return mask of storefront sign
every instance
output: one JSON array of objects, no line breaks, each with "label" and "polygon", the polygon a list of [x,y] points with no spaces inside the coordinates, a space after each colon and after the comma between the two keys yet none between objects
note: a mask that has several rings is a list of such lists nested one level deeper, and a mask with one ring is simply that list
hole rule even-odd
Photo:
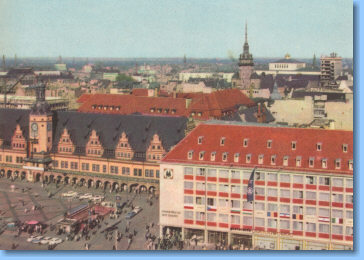
[{"label": "storefront sign", "polygon": [[161,214],[162,214],[163,217],[178,217],[181,213],[180,211],[176,211],[162,210]]}]

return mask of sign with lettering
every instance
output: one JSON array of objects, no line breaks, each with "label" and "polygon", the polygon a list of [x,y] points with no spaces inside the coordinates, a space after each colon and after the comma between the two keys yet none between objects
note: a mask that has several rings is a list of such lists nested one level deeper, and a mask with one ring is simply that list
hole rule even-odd
[{"label": "sign with lettering", "polygon": [[162,216],[165,217],[178,217],[181,213],[180,211],[168,210],[162,210],[161,213]]}]

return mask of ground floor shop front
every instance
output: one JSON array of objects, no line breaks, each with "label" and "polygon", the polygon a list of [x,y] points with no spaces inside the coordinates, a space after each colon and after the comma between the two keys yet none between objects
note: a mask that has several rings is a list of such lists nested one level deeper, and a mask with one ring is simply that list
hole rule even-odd
[{"label": "ground floor shop front", "polygon": [[258,250],[353,250],[353,244],[341,243],[331,241],[315,240],[310,240],[305,238],[301,238],[288,235],[284,235],[260,232],[256,233],[249,231],[232,230],[224,232],[219,230],[199,229],[187,227],[173,227],[161,226],[161,235],[165,235],[166,230],[177,230],[181,233],[182,239],[192,241],[192,243],[200,244],[221,246],[232,249],[245,250],[249,250],[253,249]]}]

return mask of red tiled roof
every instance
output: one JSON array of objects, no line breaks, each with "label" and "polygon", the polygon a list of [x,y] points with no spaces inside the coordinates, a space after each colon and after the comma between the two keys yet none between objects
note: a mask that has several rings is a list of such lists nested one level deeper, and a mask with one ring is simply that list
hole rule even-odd
[{"label": "red tiled roof", "polygon": [[[178,98],[158,97],[147,97],[130,95],[108,94],[94,94],[85,102],[81,105],[78,111],[81,112],[102,113],[111,114],[131,114],[135,113],[150,114],[162,114],[185,116],[186,114],[186,103],[185,99]],[[108,106],[107,110],[106,108],[98,109],[98,105],[104,106]],[[172,109],[176,110],[174,114],[171,113]],[[165,109],[169,109],[168,113],[165,113]],[[111,111],[110,106],[115,106]],[[158,109],[162,109],[162,111],[158,113]],[[150,111],[153,107],[154,112]],[[119,110],[115,109],[119,106]]]},{"label": "red tiled roof", "polygon": [[77,99],[77,103],[83,103],[89,99],[92,95],[93,94],[83,94]]},{"label": "red tiled roof", "polygon": [[[119,114],[129,114],[138,112],[144,114],[165,114],[165,109],[169,109],[168,115],[171,115],[171,109],[177,110],[173,115],[188,116],[194,113],[193,118],[201,120],[207,120],[213,118],[218,119],[225,115],[224,113],[231,113],[237,110],[237,105],[253,106],[256,104],[238,89],[228,89],[226,90],[216,91],[210,94],[198,93],[179,93],[176,98],[170,97],[151,97],[136,95],[93,94],[95,95],[83,94],[78,101],[79,103],[83,103],[79,109],[80,112],[102,113]],[[94,105],[111,106],[120,106],[120,110],[98,109],[94,109]],[[187,109],[186,107],[186,99],[192,99]],[[136,93],[148,91],[147,89],[137,89]],[[163,109],[162,113],[158,113],[158,108]],[[155,108],[155,112],[151,112],[151,108]]]},{"label": "red tiled roof", "polygon": [[132,95],[137,96],[148,96],[148,89],[138,88],[134,88],[132,91]]},{"label": "red tiled roof", "polygon": [[[353,171],[349,169],[349,161],[353,159],[353,131],[293,128],[283,127],[240,125],[233,125],[213,123],[206,123],[198,126],[187,136],[172,150],[162,159],[163,163],[177,163],[219,165],[228,166],[267,168],[314,172],[335,173],[352,175]],[[341,169],[335,169],[335,160],[341,159]],[[258,159],[259,155],[264,155],[263,164],[258,164]],[[283,158],[288,155],[288,166],[283,166]],[[234,154],[239,152],[239,162],[234,162]],[[301,166],[296,166],[296,158],[301,156]],[[314,157],[314,167],[309,167],[309,159]],[[327,159],[327,168],[322,168],[322,159]],[[222,161],[222,156],[226,152],[228,153],[227,162]],[[203,160],[199,160],[199,153],[203,151],[205,152]],[[247,154],[251,154],[251,162],[247,164],[246,159]],[[216,152],[215,161],[211,161],[211,152]],[[276,165],[271,165],[271,156],[275,156]],[[321,143],[322,150],[318,152],[316,147],[317,143]],[[187,156],[189,151],[193,151],[193,157],[189,160]],[[243,139],[248,139],[248,146],[244,148],[243,143]],[[267,141],[272,140],[272,147],[267,149]],[[225,142],[223,146],[220,145],[220,139],[225,136]],[[343,143],[348,145],[347,152],[343,152]],[[291,149],[292,142],[296,142],[296,150]],[[198,137],[203,136],[202,144],[198,144]]]}]

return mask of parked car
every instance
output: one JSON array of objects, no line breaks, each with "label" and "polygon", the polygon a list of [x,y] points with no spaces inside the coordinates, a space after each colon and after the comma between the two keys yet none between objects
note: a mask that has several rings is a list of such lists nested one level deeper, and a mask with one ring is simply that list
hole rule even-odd
[{"label": "parked car", "polygon": [[39,244],[42,240],[43,238],[43,236],[39,236],[35,237],[32,241],[31,239],[31,243]]},{"label": "parked car", "polygon": [[85,199],[90,199],[94,196],[90,193],[85,193],[87,194],[80,195],[79,198],[80,200]]},{"label": "parked car", "polygon": [[40,243],[46,245],[44,244],[48,244],[52,238],[53,237],[44,237],[41,241]]},{"label": "parked car", "polygon": [[49,245],[55,245],[59,244],[63,242],[63,240],[59,238],[53,238],[49,241]]},{"label": "parked car", "polygon": [[35,239],[36,236],[32,235],[25,241],[30,242],[34,239]]},{"label": "parked car", "polygon": [[142,208],[138,206],[136,206],[133,210],[127,213],[125,217],[126,219],[130,219],[134,217],[136,215],[141,211],[142,211]]},{"label": "parked car", "polygon": [[74,191],[69,191],[67,192],[62,194],[63,197],[74,197],[78,196],[78,193]]}]

